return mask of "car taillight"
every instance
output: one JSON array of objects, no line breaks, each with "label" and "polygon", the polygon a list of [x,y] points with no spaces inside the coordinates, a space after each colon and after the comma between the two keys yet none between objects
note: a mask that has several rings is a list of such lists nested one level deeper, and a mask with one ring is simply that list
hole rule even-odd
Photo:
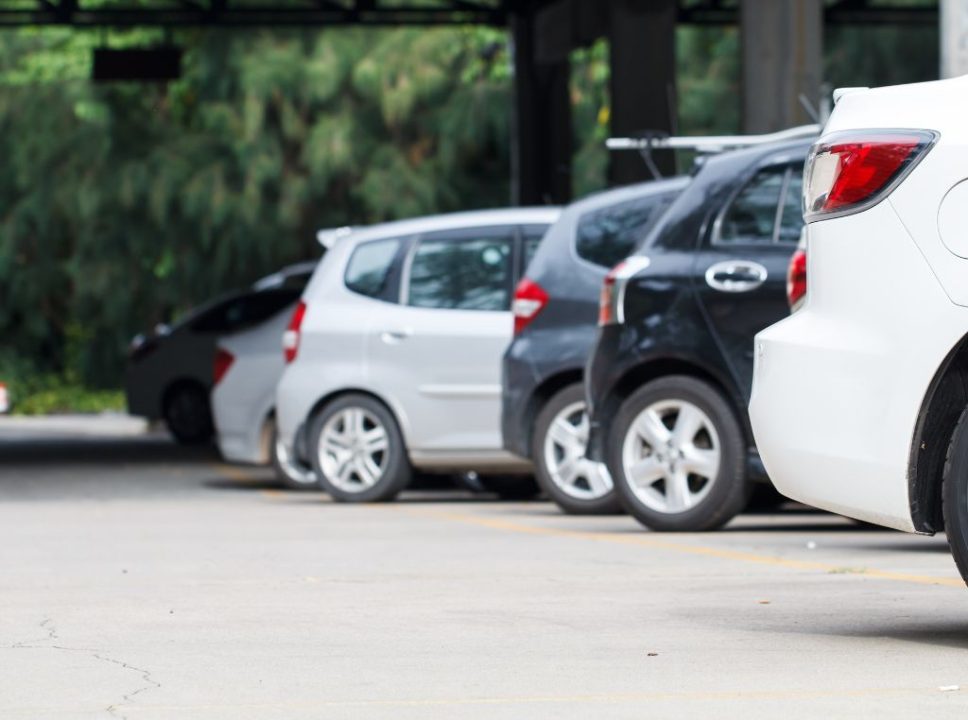
[{"label": "car taillight", "polygon": [[804,215],[807,222],[832,216],[849,214],[867,209],[886,197],[911,171],[934,144],[938,136],[936,132],[920,130],[875,130],[871,131],[847,131],[826,136],[812,148],[805,167],[804,194]]},{"label": "car taillight", "polygon": [[284,356],[286,363],[290,363],[295,360],[298,352],[301,326],[307,307],[302,300],[297,305],[291,317],[286,330],[283,335],[283,346]]},{"label": "car taillight", "polygon": [[527,278],[523,278],[517,285],[512,304],[512,313],[514,317],[514,334],[518,335],[532,322],[548,303],[549,298],[545,290],[537,283]]},{"label": "car taillight", "polygon": [[787,279],[787,294],[788,300],[791,310],[796,310],[799,306],[806,294],[807,288],[807,277],[806,250],[799,249],[793,254],[788,268]]},{"label": "car taillight", "polygon": [[617,265],[605,276],[600,294],[598,324],[602,326],[624,322],[624,300],[625,288],[629,279],[636,274],[649,266],[650,262],[649,258],[642,256],[631,256]]},{"label": "car taillight", "polygon": [[218,385],[230,368],[234,361],[234,356],[228,351],[222,348],[218,348],[215,355],[213,366],[213,384]]}]

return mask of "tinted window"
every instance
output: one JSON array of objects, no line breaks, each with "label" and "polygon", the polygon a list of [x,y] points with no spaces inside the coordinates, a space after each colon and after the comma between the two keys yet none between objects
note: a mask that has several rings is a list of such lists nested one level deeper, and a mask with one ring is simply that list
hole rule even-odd
[{"label": "tinted window", "polygon": [[401,239],[389,239],[364,243],[360,244],[354,251],[347,266],[345,274],[345,285],[352,291],[370,297],[379,297],[384,291],[396,256],[401,244]]},{"label": "tinted window", "polygon": [[204,313],[192,322],[191,329],[196,332],[227,333],[235,332],[251,327],[268,319],[298,300],[300,292],[291,288],[258,292],[234,298],[219,304]]},{"label": "tinted window", "polygon": [[758,172],[753,178],[738,194],[723,218],[720,230],[719,241],[728,244],[769,244],[773,242],[779,200],[786,172],[785,168],[772,168]]},{"label": "tinted window", "polygon": [[414,255],[410,271],[408,303],[413,306],[429,308],[498,311],[506,310],[510,307],[511,239],[507,233],[501,232],[493,235],[486,234],[466,239],[427,238],[421,241]]},{"label": "tinted window", "polygon": [[798,242],[804,224],[802,210],[802,185],[803,175],[802,166],[795,166],[790,168],[786,187],[784,204],[782,209],[777,242],[794,244]]},{"label": "tinted window", "polygon": [[627,201],[585,214],[579,219],[576,237],[576,251],[581,258],[603,267],[611,268],[633,253],[652,225],[677,196],[673,193],[663,193]]}]

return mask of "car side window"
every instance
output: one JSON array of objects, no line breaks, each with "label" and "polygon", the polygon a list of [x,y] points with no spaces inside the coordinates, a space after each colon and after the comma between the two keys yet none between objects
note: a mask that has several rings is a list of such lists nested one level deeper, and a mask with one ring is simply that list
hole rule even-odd
[{"label": "car side window", "polygon": [[443,233],[422,238],[414,253],[410,267],[407,303],[412,306],[426,308],[492,311],[506,311],[510,306],[512,243],[511,233],[505,230],[491,231],[484,229],[474,233],[462,233],[457,237]]},{"label": "car side window", "polygon": [[355,293],[373,298],[380,298],[385,292],[394,262],[403,241],[398,238],[360,243],[355,249],[347,265],[344,277],[344,282],[347,288]]},{"label": "car side window", "polygon": [[772,244],[774,239],[780,195],[783,189],[787,172],[787,167],[771,167],[759,171],[734,199],[721,221],[718,242],[722,244],[739,245],[751,245]]},{"label": "car side window", "polygon": [[785,196],[780,218],[777,237],[777,242],[785,244],[798,244],[802,229],[804,225],[802,203],[802,192],[803,170],[802,166],[793,166],[789,169],[785,191]]},{"label": "car side window", "polygon": [[660,217],[676,197],[676,193],[660,193],[638,198],[586,213],[579,219],[576,234],[576,252],[582,259],[605,268],[611,268],[633,253],[650,228]]}]

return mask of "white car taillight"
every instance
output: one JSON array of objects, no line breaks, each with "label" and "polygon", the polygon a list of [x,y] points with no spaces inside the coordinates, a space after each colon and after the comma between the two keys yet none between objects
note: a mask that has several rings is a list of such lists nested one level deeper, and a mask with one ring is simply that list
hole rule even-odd
[{"label": "white car taillight", "polygon": [[631,256],[614,267],[605,277],[600,294],[598,324],[602,326],[624,322],[624,300],[625,290],[628,280],[636,274],[649,266],[650,262],[649,258],[642,256]]},{"label": "white car taillight", "polygon": [[286,330],[283,335],[282,341],[285,360],[287,364],[293,362],[296,358],[298,352],[300,336],[301,326],[307,307],[304,301],[300,301],[293,312]]},{"label": "white car taillight", "polygon": [[890,193],[911,171],[937,141],[938,133],[926,130],[861,130],[835,133],[821,139],[812,148],[805,167],[804,184],[804,217],[807,222],[864,211],[876,204]]}]

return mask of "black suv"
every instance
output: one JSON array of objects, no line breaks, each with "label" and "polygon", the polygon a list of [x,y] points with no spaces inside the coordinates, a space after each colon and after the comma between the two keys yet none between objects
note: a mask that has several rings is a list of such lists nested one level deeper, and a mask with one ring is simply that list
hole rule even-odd
[{"label": "black suv", "polygon": [[787,315],[786,273],[802,229],[801,194],[802,168],[809,145],[807,139],[708,157],[688,188],[679,196],[634,255],[611,271],[603,284],[597,343],[586,370],[586,389],[591,415],[590,457],[605,461],[623,506],[644,525],[657,530],[705,531],[723,525],[746,507],[752,491],[752,480],[765,478],[755,448],[746,410],[752,381],[755,333]]},{"label": "black suv", "polygon": [[597,513],[620,509],[603,464],[585,460],[588,426],[582,382],[585,364],[595,341],[599,294],[607,271],[633,251],[688,183],[685,177],[636,185],[600,193],[571,204],[547,232],[516,291],[514,302],[515,338],[504,356],[502,429],[505,449],[533,460],[538,480],[547,494],[569,513]]}]

